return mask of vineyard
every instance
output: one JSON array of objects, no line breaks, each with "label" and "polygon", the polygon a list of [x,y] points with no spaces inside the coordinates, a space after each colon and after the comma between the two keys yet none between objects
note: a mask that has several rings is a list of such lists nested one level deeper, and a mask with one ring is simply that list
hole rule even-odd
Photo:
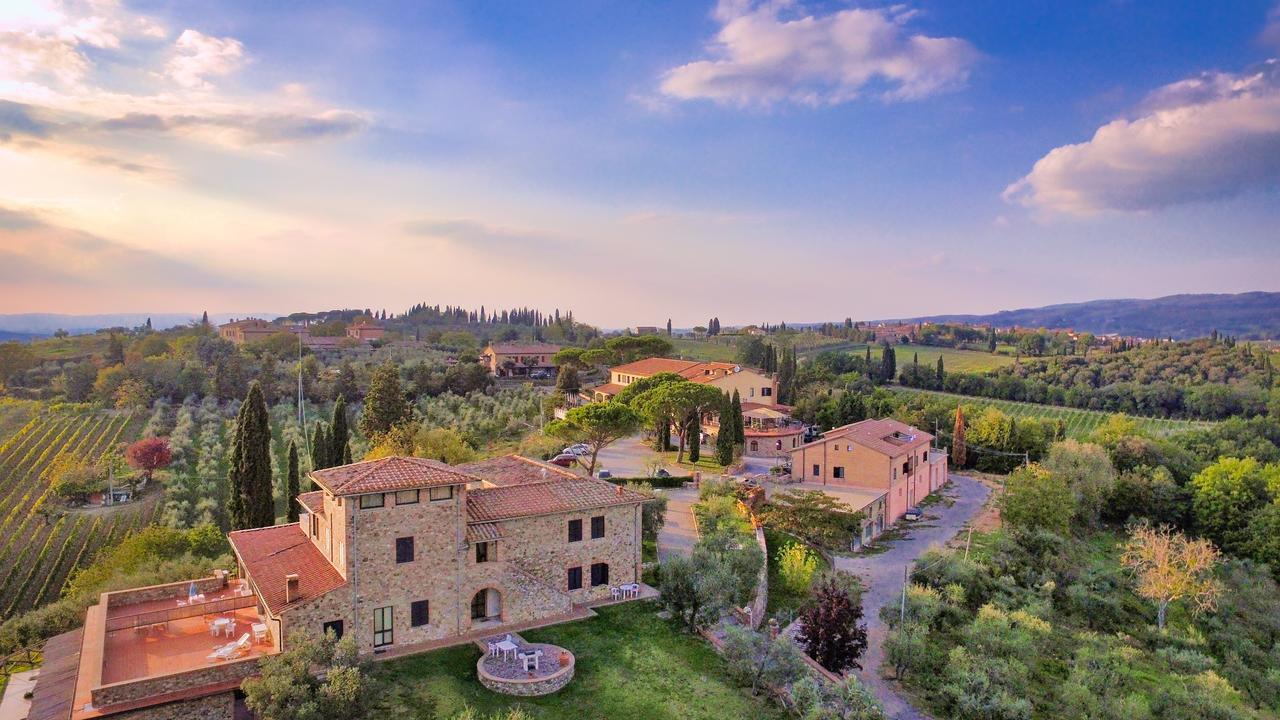
[{"label": "vineyard", "polygon": [[[890,391],[921,394],[963,403],[969,416],[987,407],[994,407],[1014,418],[1035,418],[1061,420],[1065,426],[1067,437],[1083,439],[1108,420],[1112,413],[1005,400],[966,396],[949,393],[891,386],[886,386]],[[1131,417],[1139,429],[1154,436],[1165,436],[1186,430],[1205,427],[1211,424],[1206,422],[1143,417]]]},{"label": "vineyard", "polygon": [[[151,521],[157,504],[152,500],[110,509],[101,508],[56,512],[47,472],[53,460],[63,453],[75,453],[94,459],[116,444],[135,439],[141,430],[141,420],[128,413],[49,407],[28,409],[26,422],[0,437],[0,614],[5,618],[56,599],[72,570],[88,562],[98,549]],[[7,406],[0,417],[5,425],[11,425]]]}]

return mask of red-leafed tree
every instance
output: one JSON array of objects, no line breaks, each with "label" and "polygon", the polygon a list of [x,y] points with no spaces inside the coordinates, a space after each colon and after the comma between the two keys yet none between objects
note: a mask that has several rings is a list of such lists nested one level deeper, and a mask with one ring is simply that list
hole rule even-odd
[{"label": "red-leafed tree", "polygon": [[858,661],[867,648],[867,634],[859,592],[853,589],[848,582],[835,575],[828,575],[813,586],[811,601],[800,614],[801,630],[796,639],[807,654],[826,669],[839,673],[851,668],[862,668]]},{"label": "red-leafed tree", "polygon": [[143,472],[149,482],[154,471],[168,466],[172,459],[172,454],[168,439],[160,437],[153,437],[139,440],[129,445],[126,450],[126,459],[130,466]]}]

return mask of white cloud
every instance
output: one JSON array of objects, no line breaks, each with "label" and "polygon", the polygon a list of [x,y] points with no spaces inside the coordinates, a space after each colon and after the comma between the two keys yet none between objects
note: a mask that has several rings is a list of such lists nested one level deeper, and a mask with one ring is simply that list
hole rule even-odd
[{"label": "white cloud", "polygon": [[1089,141],[1055,148],[1034,164],[1031,172],[1004,190],[1004,199],[1035,208],[1073,214],[1088,214],[1104,211],[1146,211],[1184,203],[1230,197],[1252,189],[1271,187],[1280,179],[1280,62],[1272,59],[1243,73],[1207,73],[1162,87],[1150,94],[1134,119],[1118,119],[1100,127]]},{"label": "white cloud", "polygon": [[14,82],[56,83],[62,85],[74,85],[80,82],[88,72],[89,64],[85,57],[76,49],[76,43],[59,37],[31,31],[0,31],[0,79]]},{"label": "white cloud", "polygon": [[851,8],[824,15],[807,14],[792,0],[755,4],[747,0],[724,0],[713,14],[722,27],[707,47],[708,58],[676,67],[664,75],[659,88],[663,94],[681,100],[708,99],[718,103],[741,106],[767,106],[783,102],[816,105],[839,104],[869,93],[888,101],[918,99],[963,84],[979,53],[964,39],[911,34],[905,27],[916,13],[899,5],[884,9]]},{"label": "white cloud", "polygon": [[243,46],[237,39],[212,37],[191,29],[185,29],[174,45],[175,53],[166,66],[166,71],[173,80],[185,88],[205,89],[212,86],[207,77],[229,75],[238,69],[245,60]]}]

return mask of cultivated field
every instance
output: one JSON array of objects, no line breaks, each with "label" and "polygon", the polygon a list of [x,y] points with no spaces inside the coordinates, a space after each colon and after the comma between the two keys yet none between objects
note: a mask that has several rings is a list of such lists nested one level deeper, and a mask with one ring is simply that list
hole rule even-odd
[{"label": "cultivated field", "polygon": [[[994,407],[1015,418],[1043,418],[1063,421],[1066,427],[1067,436],[1079,439],[1086,437],[1110,418],[1112,413],[1013,401],[993,399],[893,386],[886,386],[890,391],[916,393],[961,401],[968,417],[986,407]],[[1209,422],[1131,416],[1140,429],[1155,436],[1164,436],[1191,429],[1209,426]]]},{"label": "cultivated field", "polygon": [[[141,431],[142,419],[125,412],[46,408],[32,411],[24,424],[0,438],[0,612],[3,618],[56,599],[72,569],[87,563],[98,548],[151,521],[156,505],[154,499],[117,507],[60,512],[55,506],[46,471],[59,453],[74,452],[95,458],[114,445],[135,439]],[[0,426],[9,425],[7,413],[0,413]]]},{"label": "cultivated field", "polygon": [[[931,368],[935,367],[939,357],[943,357],[944,369],[948,372],[984,372],[1013,364],[1016,360],[1013,356],[977,351],[937,347],[913,344],[894,345],[896,357],[896,366],[900,370],[912,363],[914,355],[918,354],[918,360],[921,365]],[[882,355],[882,346],[877,344],[872,346],[872,358],[877,359]],[[865,345],[861,345],[849,350],[853,352],[865,352]]]}]

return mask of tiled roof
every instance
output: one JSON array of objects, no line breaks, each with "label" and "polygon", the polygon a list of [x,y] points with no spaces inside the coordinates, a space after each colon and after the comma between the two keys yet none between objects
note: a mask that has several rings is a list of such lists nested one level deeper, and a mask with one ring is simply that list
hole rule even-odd
[{"label": "tiled roof", "polygon": [[499,343],[497,344],[492,344],[486,349],[490,349],[496,354],[523,354],[527,355],[538,354],[556,354],[561,348],[561,346],[543,343],[531,343],[527,344],[513,343]]},{"label": "tiled roof", "polygon": [[315,514],[323,513],[324,509],[323,496],[324,492],[318,490],[301,494],[297,496],[297,502],[308,512]]},{"label": "tiled roof", "polygon": [[478,479],[458,471],[446,464],[425,458],[393,456],[310,472],[309,476],[316,484],[336,495],[355,495],[470,483]]},{"label": "tiled roof", "polygon": [[[903,454],[907,451],[931,443],[933,439],[932,435],[891,418],[869,419],[835,428],[827,432],[819,439],[800,448],[818,444],[834,439],[847,439],[854,443],[892,457]],[[895,436],[896,432],[903,437]]]},{"label": "tiled roof", "polygon": [[702,364],[696,361],[681,360],[655,357],[656,358],[648,358],[617,366],[611,368],[611,372],[647,377],[663,372],[681,373],[689,368]]},{"label": "tiled roof", "polygon": [[636,492],[601,480],[582,478],[577,480],[567,480],[506,486],[473,490],[467,493],[468,521],[472,523],[501,520],[510,518],[587,510],[617,505],[644,502],[646,497]]},{"label": "tiled roof", "polygon": [[560,479],[574,480],[581,479],[578,475],[558,466],[513,454],[455,466],[458,470],[480,478],[494,485],[504,486],[542,482]]},{"label": "tiled roof", "polygon": [[603,393],[612,397],[618,394],[626,386],[616,383],[607,383],[589,388],[586,391],[591,394],[598,393]]},{"label": "tiled roof", "polygon": [[709,382],[741,370],[741,367],[730,363],[716,362],[701,362],[678,373],[684,377],[695,382]]},{"label": "tiled roof", "polygon": [[466,526],[466,540],[471,543],[497,540],[501,538],[501,529],[498,523],[472,523]]},{"label": "tiled roof", "polygon": [[[299,602],[320,596],[344,585],[345,581],[336,569],[306,535],[297,523],[231,532],[227,537],[267,608],[273,615]],[[290,574],[299,575],[298,594],[286,604],[286,576]]]}]

